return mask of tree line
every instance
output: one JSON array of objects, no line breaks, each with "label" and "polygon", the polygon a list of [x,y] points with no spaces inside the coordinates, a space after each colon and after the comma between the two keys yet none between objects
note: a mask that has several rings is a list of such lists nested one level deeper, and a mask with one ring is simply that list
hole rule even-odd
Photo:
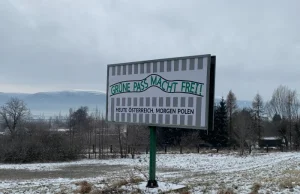
[{"label": "tree line", "polygon": [[[6,129],[6,135],[0,135],[0,162],[23,162],[46,161],[57,161],[74,160],[83,157],[95,158],[116,157],[133,157],[137,152],[147,151],[149,144],[149,131],[145,126],[137,125],[128,125],[108,124],[99,110],[89,113],[88,107],[83,106],[76,109],[70,109],[68,114],[64,116],[58,116],[47,119],[42,118],[38,119],[33,119],[24,101],[16,98],[12,98],[0,108],[0,121],[2,129]],[[175,128],[158,128],[157,132],[158,144],[158,149],[166,149],[166,146],[171,147],[197,148],[204,143],[209,143],[216,148],[239,148],[242,155],[246,148],[254,147],[263,137],[270,136],[278,136],[283,140],[285,149],[298,149],[300,141],[299,99],[296,91],[282,85],[275,89],[270,100],[265,102],[259,92],[254,96],[251,107],[243,108],[238,107],[237,102],[237,97],[231,89],[225,99],[223,96],[219,103],[214,106],[214,128],[207,131]]]},{"label": "tree line", "polygon": [[126,126],[117,124],[108,124],[99,110],[89,113],[88,107],[84,106],[74,110],[70,109],[68,114],[64,116],[59,115],[48,119],[43,118],[33,119],[31,114],[24,101],[17,98],[11,98],[7,103],[0,108],[0,118],[1,128],[5,130],[5,134],[0,135],[0,162],[11,163],[24,163],[40,161],[40,162],[57,161],[62,161],[75,160],[84,157],[93,158],[120,157],[134,157],[139,151],[142,146],[144,151],[148,144],[148,131],[146,127],[135,125],[130,125]]},{"label": "tree line", "polygon": [[251,107],[243,108],[239,108],[237,104],[237,96],[230,90],[227,95],[226,99],[222,98],[219,104],[215,106],[214,117],[214,129],[206,136],[206,140],[217,146],[226,147],[239,146],[242,155],[244,153],[245,147],[249,148],[257,146],[258,142],[264,137],[277,137],[281,139],[284,144],[283,146],[287,149],[298,149],[300,141],[300,134],[299,101],[296,90],[292,90],[286,86],[281,85],[275,89],[270,100],[265,102],[260,94],[258,93],[254,96]]},{"label": "tree line", "polygon": [[239,148],[241,154],[244,154],[246,148],[250,149],[249,152],[253,147],[259,148],[259,142],[265,137],[277,138],[281,141],[282,139],[281,149],[298,149],[300,142],[300,127],[299,108],[300,102],[296,90],[291,89],[286,86],[280,85],[273,92],[271,99],[268,101],[264,101],[261,95],[258,92],[253,98],[251,107],[238,107],[237,98],[232,90],[229,91],[225,98],[223,96],[221,99],[214,107],[214,128],[207,131],[202,131],[187,129],[165,128],[159,132],[160,142],[164,142],[170,146],[189,146],[194,147],[204,143],[210,143],[215,149],[223,148],[230,149]]}]

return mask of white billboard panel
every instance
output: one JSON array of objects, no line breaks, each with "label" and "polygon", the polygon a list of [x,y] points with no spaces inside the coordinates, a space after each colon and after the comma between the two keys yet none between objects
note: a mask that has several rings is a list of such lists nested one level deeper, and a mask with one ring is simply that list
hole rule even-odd
[{"label": "white billboard panel", "polygon": [[107,121],[111,122],[133,124],[145,124],[151,126],[163,126],[189,128],[208,129],[209,110],[209,96],[211,61],[211,55],[201,55],[199,56],[193,56],[134,62],[108,65],[107,74],[107,108],[106,115]]}]

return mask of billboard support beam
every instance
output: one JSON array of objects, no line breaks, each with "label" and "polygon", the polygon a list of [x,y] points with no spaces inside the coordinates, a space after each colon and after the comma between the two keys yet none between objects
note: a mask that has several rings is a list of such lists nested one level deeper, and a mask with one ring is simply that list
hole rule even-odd
[{"label": "billboard support beam", "polygon": [[149,171],[149,179],[147,184],[146,187],[150,188],[154,188],[158,187],[158,184],[155,178],[156,176],[156,127],[154,126],[150,126],[150,154]]},{"label": "billboard support beam", "polygon": [[210,74],[210,84],[209,93],[210,99],[209,97],[209,102],[208,123],[208,127],[207,134],[208,132],[209,131],[213,131],[214,129],[214,106],[215,100],[214,102],[215,90],[215,83],[216,65],[216,56],[211,56]]}]

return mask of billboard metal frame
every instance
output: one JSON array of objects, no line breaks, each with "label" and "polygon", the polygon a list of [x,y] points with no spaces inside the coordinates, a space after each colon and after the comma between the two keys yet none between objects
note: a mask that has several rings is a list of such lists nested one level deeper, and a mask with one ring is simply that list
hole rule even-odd
[{"label": "billboard metal frame", "polygon": [[[209,54],[204,54],[206,55],[197,55],[180,57],[166,58],[150,60],[138,61],[129,62],[112,64],[108,64],[107,67],[107,81],[106,86],[107,84],[106,93],[106,121],[110,123],[126,124],[137,125],[156,126],[159,127],[182,128],[196,129],[205,130],[212,130],[213,126],[214,103],[215,83],[216,57]],[[208,59],[207,70],[207,76],[206,83],[207,85],[206,90],[206,94],[205,98],[207,106],[206,107],[206,126],[204,127],[188,126],[183,125],[179,125],[163,124],[163,125],[148,123],[121,122],[109,121],[108,120],[108,101],[109,95],[108,97],[109,89],[109,68],[115,66],[120,66],[130,64],[152,63],[157,62],[165,61],[178,60],[185,59],[200,58],[204,58],[207,57]]]}]

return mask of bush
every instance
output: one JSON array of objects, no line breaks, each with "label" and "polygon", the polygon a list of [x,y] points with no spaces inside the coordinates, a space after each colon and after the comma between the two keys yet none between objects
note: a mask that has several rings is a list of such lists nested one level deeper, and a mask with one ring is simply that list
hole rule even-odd
[{"label": "bush", "polygon": [[81,194],[90,193],[92,189],[92,185],[86,181],[83,181],[75,184],[78,186],[80,186],[80,188],[76,191]]},{"label": "bush", "polygon": [[81,151],[81,147],[75,141],[71,141],[69,136],[65,134],[55,133],[48,131],[38,131],[38,132],[27,134],[23,134],[12,139],[8,136],[2,137],[0,145],[0,162],[5,163],[23,163],[42,162],[46,162],[65,161],[78,159]]}]

